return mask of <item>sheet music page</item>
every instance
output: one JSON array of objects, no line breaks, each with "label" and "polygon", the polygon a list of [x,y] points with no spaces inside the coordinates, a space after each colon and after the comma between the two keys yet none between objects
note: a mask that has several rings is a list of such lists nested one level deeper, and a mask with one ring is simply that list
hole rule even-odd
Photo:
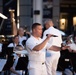
[{"label": "sheet music page", "polygon": [[2,52],[2,44],[0,42],[0,52]]},{"label": "sheet music page", "polygon": [[7,59],[0,59],[0,70],[1,72],[3,68],[6,63]]}]

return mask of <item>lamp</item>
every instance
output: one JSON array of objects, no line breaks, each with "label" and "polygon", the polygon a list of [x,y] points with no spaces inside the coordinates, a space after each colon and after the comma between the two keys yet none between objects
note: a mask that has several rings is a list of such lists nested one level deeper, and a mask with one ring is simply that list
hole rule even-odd
[{"label": "lamp", "polygon": [[74,18],[73,16],[73,20],[74,32],[76,29],[76,15]]},{"label": "lamp", "polygon": [[4,19],[7,19],[7,17],[1,13],[0,12],[0,17]]},{"label": "lamp", "polygon": [[74,17],[73,18],[73,25],[76,25],[76,16]]},{"label": "lamp", "polygon": [[66,23],[66,19],[64,18],[63,17],[60,21],[60,29],[63,30],[65,29]]}]

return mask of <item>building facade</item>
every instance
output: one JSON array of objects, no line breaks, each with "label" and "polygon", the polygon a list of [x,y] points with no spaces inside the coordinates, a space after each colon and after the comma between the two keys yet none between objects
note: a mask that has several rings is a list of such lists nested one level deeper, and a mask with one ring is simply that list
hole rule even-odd
[{"label": "building facade", "polygon": [[[15,0],[16,1],[15,3],[17,3],[13,6],[15,6],[15,13],[16,23],[19,22],[19,26],[23,26],[23,27],[27,28],[28,31],[30,31],[31,27],[32,24],[36,22],[41,23],[43,25],[45,20],[51,18],[49,19],[53,19],[54,25],[58,28],[64,31],[67,31],[68,28],[70,29],[68,31],[71,31],[71,27],[72,27],[74,23],[75,26],[75,22],[73,22],[73,18],[76,16],[75,12],[76,13],[75,9],[76,7],[76,2],[75,0],[71,1],[72,0]],[[4,14],[5,10],[3,10],[4,8],[3,9],[4,2],[5,0],[0,0],[0,12]],[[11,4],[11,3],[15,4],[13,3],[14,0],[7,0],[6,1],[7,6]],[[18,14],[17,11],[19,12],[19,15],[16,14]],[[18,6],[19,6],[19,10],[18,11]],[[18,5],[18,1],[19,1],[19,3]],[[71,14],[73,13],[74,15]]]}]

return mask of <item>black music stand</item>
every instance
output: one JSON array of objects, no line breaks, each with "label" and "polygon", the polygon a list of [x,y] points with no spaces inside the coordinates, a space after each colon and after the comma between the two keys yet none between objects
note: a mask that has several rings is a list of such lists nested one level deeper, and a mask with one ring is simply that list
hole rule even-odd
[{"label": "black music stand", "polygon": [[13,65],[14,59],[13,61],[14,56],[8,56],[7,61],[3,69],[3,71],[10,70],[10,69]]},{"label": "black music stand", "polygon": [[2,50],[1,55],[0,57],[5,58],[6,58],[6,55],[10,56],[11,54],[12,56],[13,51],[13,47],[7,47],[7,44],[3,44],[2,46]]},{"label": "black music stand", "polygon": [[23,47],[26,43],[26,40],[23,40],[22,43]]},{"label": "black music stand", "polygon": [[13,52],[13,47],[8,47],[7,46],[6,53],[8,56],[12,56]]},{"label": "black music stand", "polygon": [[13,61],[14,56],[8,56],[6,64],[4,66],[2,71],[4,71],[4,75],[10,75],[10,68],[13,66],[14,60]]},{"label": "black music stand", "polygon": [[[10,68],[13,66],[14,60],[13,61],[14,57],[12,54],[13,54],[13,47],[6,47],[2,49],[4,50],[2,51],[5,51],[5,55],[4,53],[6,59],[8,60],[7,61],[5,65],[4,66],[2,71],[4,71],[4,74],[9,75],[10,75]],[[6,56],[7,54],[7,57]]]},{"label": "black music stand", "polygon": [[70,52],[66,50],[67,51],[62,51],[65,53],[61,54],[60,60],[59,58],[58,69],[60,71],[64,71],[65,69],[66,68],[71,69],[73,74],[74,75],[74,72],[76,72],[76,62],[75,57],[76,59],[76,53],[70,53]]},{"label": "black music stand", "polygon": [[18,60],[18,62],[15,68],[17,70],[21,70],[25,71],[25,75],[27,75],[28,71],[27,67],[28,65],[28,56],[24,57],[20,57]]}]

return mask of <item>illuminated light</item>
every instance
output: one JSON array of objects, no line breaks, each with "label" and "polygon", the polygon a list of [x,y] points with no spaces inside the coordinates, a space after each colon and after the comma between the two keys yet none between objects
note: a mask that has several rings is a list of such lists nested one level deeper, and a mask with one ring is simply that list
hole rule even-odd
[{"label": "illuminated light", "polygon": [[1,13],[0,12],[0,17],[4,19],[8,19],[6,16]]},{"label": "illuminated light", "polygon": [[64,18],[60,20],[60,29],[64,30],[65,28],[66,22],[66,18],[65,20]]},{"label": "illuminated light", "polygon": [[73,25],[76,25],[76,16],[74,17],[73,18]]},{"label": "illuminated light", "polygon": [[65,23],[65,19],[61,19],[62,24]]}]

